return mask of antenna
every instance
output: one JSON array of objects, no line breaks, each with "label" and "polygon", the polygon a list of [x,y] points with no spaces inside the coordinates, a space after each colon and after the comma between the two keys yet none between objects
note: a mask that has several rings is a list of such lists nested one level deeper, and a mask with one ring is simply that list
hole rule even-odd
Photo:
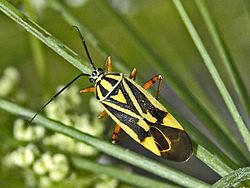
[{"label": "antenna", "polygon": [[93,68],[95,69],[97,68],[93,65],[95,64],[93,63],[88,50],[87,47],[86,43],[81,33],[79,28],[76,26],[71,26],[76,29],[80,38],[82,42],[87,55],[90,62]]},{"label": "antenna", "polygon": [[[79,78],[82,76],[91,76],[91,75],[83,73],[80,74],[71,81],[58,92],[46,103],[45,103],[39,111],[37,111],[37,113],[29,120],[28,125],[30,125],[37,115],[51,102],[67,88],[74,82]],[[91,65],[95,70],[96,68],[93,63],[89,53],[87,47],[86,43],[81,33],[79,28],[76,26],[71,26],[74,28],[78,31],[78,34],[82,42],[87,55]]]},{"label": "antenna", "polygon": [[30,125],[35,118],[45,107],[59,95],[68,87],[79,78],[82,76],[89,76],[91,75],[87,74],[82,73],[80,74],[71,81],[58,92],[45,104],[43,106],[38,112],[37,110],[37,113],[29,120],[28,125]]}]

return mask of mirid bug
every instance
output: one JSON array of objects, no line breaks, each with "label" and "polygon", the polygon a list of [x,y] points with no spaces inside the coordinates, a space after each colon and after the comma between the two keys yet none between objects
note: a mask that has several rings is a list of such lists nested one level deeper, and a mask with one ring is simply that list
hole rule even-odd
[{"label": "mirid bug", "polygon": [[[96,68],[90,57],[86,44],[78,28],[75,27],[77,30],[81,39],[91,65],[93,69],[92,75],[82,73],[75,78],[63,88],[38,111],[31,120],[32,121],[40,111],[77,79],[82,76],[89,76],[89,81],[95,85],[84,89],[80,91],[82,93],[95,92],[97,101],[99,101],[104,109],[104,111],[99,114],[100,119],[108,114],[116,123],[112,137],[112,141],[114,144],[117,140],[120,129],[121,128],[134,140],[156,155],[160,156],[169,160],[178,161],[185,161],[192,155],[192,147],[191,142],[187,134],[178,122],[166,109],[158,100],[158,97],[162,83],[162,76],[158,75],[154,76],[142,86],[139,85],[134,81],[136,76],[136,69],[134,68],[128,77],[122,73],[116,72],[112,72],[112,62],[111,57],[108,57],[104,65],[107,70],[106,72],[101,68]],[[158,82],[158,86],[155,98],[147,91],[155,82]]]}]

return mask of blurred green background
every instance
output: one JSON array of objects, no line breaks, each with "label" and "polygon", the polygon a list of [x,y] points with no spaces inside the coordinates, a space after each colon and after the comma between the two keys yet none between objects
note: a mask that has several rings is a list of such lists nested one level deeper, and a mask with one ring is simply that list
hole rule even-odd
[{"label": "blurred green background", "polygon": [[[169,71],[181,85],[188,88],[198,101],[204,104],[207,111],[217,115],[215,119],[222,121],[235,133],[235,137],[239,139],[245,154],[247,150],[225,105],[191,38],[183,24],[177,11],[172,1],[155,0],[134,1],[130,0],[89,1],[85,0],[79,1],[63,1],[62,4],[67,11],[90,31],[100,42],[103,47],[114,60],[114,64],[119,60],[118,64],[113,66],[115,71],[120,71],[119,66],[124,66],[129,70],[136,66],[139,76],[138,80],[141,84],[156,74],[163,74],[164,82],[160,100],[165,100],[167,105],[174,109],[197,127],[216,144],[218,144],[206,127],[189,108],[189,107],[175,89],[175,84],[168,79]],[[1,12],[0,15],[0,76],[6,68],[12,66],[16,68],[20,75],[17,85],[12,93],[5,97],[31,109],[36,110],[55,93],[58,86],[66,84],[80,72],[72,66],[45,45],[41,43],[44,62],[44,68],[40,68],[36,65],[31,43],[31,35]],[[223,0],[219,1],[206,1],[207,7],[222,39],[230,54],[249,93],[250,89],[250,65],[249,61],[250,55],[250,18],[249,11],[250,5],[248,1]],[[61,12],[56,10],[58,6],[51,1],[39,0],[32,3],[36,22],[76,52],[86,60],[86,56],[80,40],[76,32],[71,29],[72,24],[68,23]],[[213,43],[199,11],[193,1],[182,1],[191,19],[203,41],[229,91],[248,125],[249,125],[249,116],[240,101],[230,80],[229,76]],[[187,163],[175,163],[159,159],[146,152],[149,157],[172,166],[209,183],[213,183],[219,179],[219,175],[193,156]],[[0,145],[0,154],[1,158],[20,144],[12,140],[12,125],[15,117],[0,110],[0,137],[2,141]],[[102,66],[106,59],[92,44],[88,36],[83,32],[93,61],[97,67]],[[15,175],[11,181],[5,184],[9,187],[25,187],[21,169],[19,169],[14,171]],[[121,133],[120,138],[120,144],[140,153],[145,151],[133,143],[128,136]],[[13,169],[1,169],[0,185],[13,173]],[[90,85],[87,78],[77,81],[78,88],[84,88]],[[9,1],[24,12],[27,10],[22,1]],[[16,100],[16,90],[23,92],[24,100]],[[88,101],[92,94],[81,95],[82,101]],[[89,107],[83,106],[81,112],[89,112]],[[105,128],[112,130],[112,126],[105,125]],[[108,120],[108,124],[113,125],[114,123]],[[109,140],[110,132],[105,138]],[[141,173],[145,173],[137,169]]]}]

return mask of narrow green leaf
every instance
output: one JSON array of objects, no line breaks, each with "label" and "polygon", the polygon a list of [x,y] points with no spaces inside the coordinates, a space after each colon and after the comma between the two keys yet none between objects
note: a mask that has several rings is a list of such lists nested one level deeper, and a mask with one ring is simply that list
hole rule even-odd
[{"label": "narrow green leaf", "polygon": [[180,15],[182,20],[186,27],[190,35],[200,54],[203,59],[206,66],[210,73],[210,74],[214,81],[219,91],[223,98],[225,103],[239,130],[249,151],[250,151],[250,134],[243,120],[234,103],[220,76],[213,62],[203,44],[197,32],[194,27],[185,10],[180,0],[173,0],[174,4],[176,7]]},{"label": "narrow green leaf", "polygon": [[[154,174],[180,185],[187,187],[200,187],[202,188],[209,187],[209,185],[202,181],[187,175],[172,168],[168,167],[135,153],[120,147],[94,137],[79,131],[69,126],[64,125],[58,122],[53,121],[46,118],[40,115],[39,115],[34,119],[34,123],[44,126],[44,127],[56,132],[61,133],[68,136],[85,143],[90,145],[107,154],[131,164],[147,171]],[[34,114],[34,112],[30,111],[15,104],[2,99],[0,99],[0,108],[13,114],[18,115],[27,119],[30,119]]]},{"label": "narrow green leaf", "polygon": [[200,145],[194,145],[193,147],[194,149],[195,147],[194,152],[199,159],[205,163],[212,169],[216,171],[219,175],[223,177],[232,172],[233,170],[226,165],[225,165],[224,161],[221,161],[220,156],[217,156],[210,152],[206,149]]},{"label": "narrow green leaf", "polygon": [[23,27],[34,36],[40,40],[49,47],[54,50],[54,51],[65,59],[74,66],[80,70],[84,73],[88,73],[89,75],[91,72],[92,68],[89,63],[84,64],[86,65],[81,64],[82,60],[78,57],[76,53],[70,49],[60,41],[54,37],[48,32],[37,24],[22,13],[7,1],[5,0],[0,0],[0,10],[8,16],[13,20]]},{"label": "narrow green leaf", "polygon": [[226,176],[222,178],[213,185],[212,188],[229,188],[234,187],[235,184],[238,183],[248,180],[250,181],[250,167],[245,167],[247,168],[241,168],[234,171]]},{"label": "narrow green leaf", "polygon": [[193,1],[195,2],[204,20],[212,39],[219,54],[226,69],[229,74],[229,78],[230,78],[237,93],[242,103],[245,107],[245,108],[248,112],[248,115],[250,115],[250,102],[249,97],[247,93],[247,90],[241,78],[238,70],[234,61],[224,43],[222,37],[219,33],[215,25],[215,23],[212,19],[208,10],[206,4],[204,0],[197,0]]},{"label": "narrow green leaf", "polygon": [[110,165],[99,164],[89,160],[80,158],[78,157],[71,157],[71,161],[74,166],[75,167],[82,170],[86,170],[94,173],[101,174],[105,174],[124,182],[129,184],[132,185],[144,188],[150,188],[154,187],[161,188],[176,188],[178,187],[167,183],[160,182],[138,174],[122,169],[116,168]]},{"label": "narrow green leaf", "polygon": [[[43,92],[45,97],[47,94],[47,88],[48,78],[46,72],[46,65],[44,55],[43,56],[42,44],[38,39],[31,34],[29,34],[30,42],[31,49],[33,54],[34,63],[36,67],[36,70],[40,79],[42,84],[41,83],[40,89],[41,87],[41,92],[42,94]],[[32,5],[30,0],[24,0],[23,2],[25,10],[32,19],[35,20],[37,19],[34,8]]]},{"label": "narrow green leaf", "polygon": [[204,135],[198,130],[192,126],[186,126],[186,125],[190,124],[188,121],[182,118],[176,113],[175,115],[183,126],[185,126],[185,130],[190,135],[191,135],[194,153],[195,156],[206,164],[221,176],[223,177],[234,170],[237,169],[237,165],[231,160],[215,145]]}]

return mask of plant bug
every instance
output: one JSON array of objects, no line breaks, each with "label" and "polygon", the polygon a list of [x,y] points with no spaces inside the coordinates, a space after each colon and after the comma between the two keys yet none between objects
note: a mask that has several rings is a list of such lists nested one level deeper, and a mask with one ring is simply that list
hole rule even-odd
[{"label": "plant bug", "polygon": [[[158,100],[159,93],[162,83],[162,76],[158,75],[154,76],[142,86],[139,85],[134,81],[136,76],[136,69],[134,68],[128,77],[122,73],[116,72],[112,72],[112,61],[110,55],[107,59],[103,67],[107,69],[107,73],[101,68],[96,68],[89,54],[85,41],[82,36],[79,29],[75,26],[72,26],[76,28],[81,39],[85,50],[93,70],[91,75],[82,73],[75,78],[70,82],[55,95],[35,114],[31,120],[32,121],[41,110],[46,106],[56,97],[81,76],[89,76],[89,81],[95,85],[84,89],[80,91],[82,93],[95,92],[97,101],[99,101],[104,109],[104,111],[99,114],[100,119],[107,115],[109,115],[116,123],[112,137],[112,141],[114,144],[117,140],[120,129],[121,128],[134,140],[156,155],[174,161],[185,161],[192,155],[192,144],[187,134],[178,122],[166,109]],[[158,82],[158,86],[155,98],[147,91],[155,82]]]}]

